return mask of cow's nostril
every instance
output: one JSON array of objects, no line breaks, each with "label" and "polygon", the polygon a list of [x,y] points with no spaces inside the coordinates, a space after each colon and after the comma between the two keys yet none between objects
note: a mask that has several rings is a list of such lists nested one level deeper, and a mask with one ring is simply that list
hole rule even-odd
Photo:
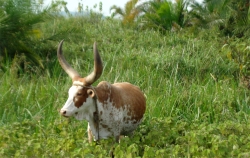
[{"label": "cow's nostril", "polygon": [[66,115],[66,110],[62,110],[60,111],[61,115]]}]

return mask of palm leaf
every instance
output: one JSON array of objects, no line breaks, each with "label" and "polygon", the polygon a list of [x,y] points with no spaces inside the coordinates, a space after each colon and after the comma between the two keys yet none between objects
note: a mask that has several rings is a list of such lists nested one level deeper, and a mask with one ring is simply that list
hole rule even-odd
[{"label": "palm leaf", "polygon": [[119,7],[115,5],[113,5],[112,7],[111,5],[110,11],[114,10],[113,15],[114,16],[119,15],[124,16],[125,14],[122,8]]},{"label": "palm leaf", "polygon": [[136,7],[136,3],[137,4],[139,0],[131,0],[129,1],[125,4],[125,6],[123,10],[122,8],[115,6],[117,5],[113,5],[110,9],[110,11],[113,10],[115,11],[113,13],[112,16],[120,15],[122,18],[123,25],[124,24],[129,24],[133,23],[136,18],[139,14],[140,13],[140,9]]},{"label": "palm leaf", "polygon": [[3,0],[0,0],[0,4],[2,4],[2,7],[0,7],[0,40],[4,42],[0,42],[0,56],[4,57],[7,52],[7,58],[13,59],[17,55],[25,55],[28,60],[36,65],[43,67],[42,61],[39,55],[39,53],[35,53],[35,49],[33,48],[34,44],[34,39],[36,40],[40,38],[41,33],[39,29],[35,29],[34,26],[44,21],[45,18],[48,18],[46,11],[42,12],[34,12],[34,4],[32,0],[10,0],[3,2]]},{"label": "palm leaf", "polygon": [[146,2],[142,4],[141,9],[142,9],[144,13],[143,18],[142,18],[145,24],[144,26],[153,26],[157,29],[166,30],[171,30],[173,26],[174,27],[179,29],[180,27],[184,26],[184,21],[185,23],[184,17],[186,10],[187,12],[187,7],[188,3],[185,2],[187,1],[181,0],[176,1],[176,3],[172,3],[171,1],[165,0],[156,0],[154,1]]}]

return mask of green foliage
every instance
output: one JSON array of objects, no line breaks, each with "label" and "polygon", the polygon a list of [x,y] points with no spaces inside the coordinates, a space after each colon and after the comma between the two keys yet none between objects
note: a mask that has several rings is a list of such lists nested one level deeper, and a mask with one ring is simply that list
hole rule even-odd
[{"label": "green foliage", "polygon": [[[22,58],[15,59],[11,62],[7,60],[1,63],[5,66],[5,71],[0,71],[0,157],[133,157],[249,157],[250,153],[249,137],[250,133],[249,119],[250,109],[249,90],[242,82],[242,76],[247,77],[249,73],[249,57],[248,39],[226,38],[210,30],[202,30],[195,34],[184,29],[177,32],[167,32],[163,33],[148,29],[144,30],[121,27],[119,20],[109,18],[103,19],[100,15],[93,12],[88,16],[80,16],[58,17],[52,20],[50,19],[39,25],[41,43],[36,46],[46,54],[44,70],[32,68],[35,73],[23,73],[19,76],[11,66]],[[103,60],[104,70],[100,80],[105,80],[111,83],[125,81],[139,86],[145,94],[147,101],[146,113],[142,123],[132,136],[124,137],[120,144],[115,144],[113,139],[102,140],[98,143],[94,142],[89,144],[87,138],[87,122],[59,117],[58,111],[66,101],[68,89],[72,84],[70,79],[62,69],[56,59],[56,47],[61,39],[65,39],[63,50],[66,58],[78,72],[84,76],[93,70],[93,42],[97,41],[99,51]]]},{"label": "green foliage", "polygon": [[249,35],[249,1],[247,0],[238,1],[236,0],[206,0],[202,3],[204,4],[198,4],[200,3],[194,1],[191,5],[192,10],[190,11],[188,16],[189,16],[190,23],[194,26],[199,26],[205,28],[211,28],[209,29],[216,27],[221,31],[219,32],[227,36],[234,36],[241,37]]},{"label": "green foliage", "polygon": [[7,57],[11,59],[16,55],[24,54],[29,60],[43,67],[41,59],[29,45],[32,41],[29,37],[31,36],[35,38],[40,35],[40,31],[33,28],[33,26],[42,21],[44,17],[44,13],[42,12],[39,14],[35,14],[34,10],[33,1],[29,0],[22,1],[20,0],[10,0],[6,1],[2,0],[0,2],[1,7],[0,10],[0,40],[2,41],[0,44],[0,57]]},{"label": "green foliage", "polygon": [[[89,144],[85,138],[87,134],[85,129],[83,129],[81,123],[67,120],[51,123],[46,126],[43,125],[39,122],[27,120],[9,125],[2,126],[0,132],[0,156],[3,157],[85,157],[126,157],[142,157],[146,158],[155,157],[235,157],[248,157],[250,147],[249,140],[250,130],[249,121],[245,122],[241,122],[227,121],[213,124],[192,122],[188,122],[181,120],[176,120],[170,117],[166,117],[165,119],[154,118],[153,117],[148,125],[142,125],[135,133],[133,137],[124,137],[120,144],[114,144],[112,139],[102,140],[98,143],[100,144],[94,143]],[[74,124],[73,128],[70,124]]]},{"label": "green foliage", "polygon": [[144,13],[141,18],[144,27],[149,28],[153,28],[164,32],[167,30],[178,30],[185,25],[184,15],[187,11],[187,5],[186,1],[182,0],[175,1],[177,2],[175,3],[170,2],[172,1],[164,0],[154,0],[156,1],[151,1],[143,3],[140,7],[141,9]]},{"label": "green foliage", "polygon": [[190,11],[190,15],[192,18],[193,19],[189,22],[205,28],[211,28],[215,26],[219,26],[225,23],[226,19],[228,15],[227,12],[228,8],[229,0],[206,0],[202,3],[204,4],[197,3],[199,2],[193,1],[193,3],[191,5],[192,10]]},{"label": "green foliage", "polygon": [[[4,63],[8,62],[12,63],[12,69],[20,69],[17,71],[33,71],[32,66],[43,68],[48,63],[44,62],[46,57],[49,57],[49,52],[52,48],[51,44],[48,40],[57,40],[55,34],[50,35],[44,38],[44,32],[42,31],[40,26],[46,21],[53,20],[62,8],[63,6],[65,9],[65,2],[61,1],[52,2],[52,3],[49,7],[45,8],[42,7],[42,2],[38,3],[37,1],[33,0],[0,0],[0,41],[1,39],[0,48],[0,69],[6,71],[6,67]],[[58,34],[62,34],[67,31],[56,33]]]},{"label": "green foliage", "polygon": [[[250,66],[249,57],[250,59],[249,42],[250,42],[249,39],[242,38],[240,39],[228,39],[224,46],[222,50],[228,53],[227,54],[228,59],[233,60],[238,66],[241,72],[241,75],[246,76],[250,76]],[[249,80],[248,82],[250,83]]]},{"label": "green foliage", "polygon": [[112,17],[117,16],[115,15],[120,15],[122,18],[122,23],[125,25],[131,25],[133,24],[135,20],[138,16],[140,12],[138,8],[136,6],[139,0],[132,0],[128,1],[125,5],[124,9],[121,8],[115,5],[114,5],[110,8],[110,12],[111,10],[115,10],[114,11],[112,15]]}]

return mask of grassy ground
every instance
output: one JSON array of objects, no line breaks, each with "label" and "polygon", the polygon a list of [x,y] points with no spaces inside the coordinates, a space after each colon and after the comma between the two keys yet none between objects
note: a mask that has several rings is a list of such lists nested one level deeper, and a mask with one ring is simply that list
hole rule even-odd
[{"label": "grassy ground", "polygon": [[0,83],[0,157],[107,157],[112,153],[117,157],[211,157],[249,157],[250,153],[249,90],[240,83],[240,67],[228,55],[228,50],[223,49],[223,40],[209,32],[202,32],[195,34],[184,32],[163,34],[153,31],[141,31],[122,27],[117,21],[111,20],[100,21],[97,17],[90,19],[61,19],[46,23],[41,28],[43,33],[42,38],[48,37],[62,30],[70,30],[65,40],[64,47],[64,54],[69,61],[83,76],[92,71],[93,64],[92,49],[93,42],[97,40],[99,50],[104,63],[104,73],[95,85],[102,79],[112,83],[126,81],[139,86],[147,96],[147,108],[144,121],[133,137],[125,137],[120,144],[113,144],[113,140],[104,140],[99,144],[87,144],[86,121],[77,121],[73,119],[66,119],[59,116],[58,111],[67,99],[67,91],[71,84],[71,80],[62,70],[55,57],[58,42],[51,42],[54,47],[51,58],[47,59],[46,70],[36,70],[36,74],[25,73],[17,78],[15,67],[11,64],[5,63],[9,69],[6,73],[0,72]]}]

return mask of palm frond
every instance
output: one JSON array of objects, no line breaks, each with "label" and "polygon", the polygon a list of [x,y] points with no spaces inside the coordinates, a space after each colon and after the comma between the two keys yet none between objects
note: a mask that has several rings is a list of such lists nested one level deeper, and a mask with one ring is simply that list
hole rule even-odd
[{"label": "palm frond", "polygon": [[141,11],[141,8],[138,7],[138,9],[136,6],[139,0],[132,0],[128,1],[125,5],[124,9],[121,8],[116,6],[117,5],[113,5],[110,9],[110,10],[114,10],[113,14],[112,15],[112,16],[121,15],[122,19],[122,23],[126,25],[127,24],[132,24]]},{"label": "palm frond", "polygon": [[49,17],[46,12],[46,10],[37,12],[34,10],[35,6],[34,0],[10,0],[3,2],[3,0],[0,0],[0,4],[3,4],[0,8],[0,40],[4,42],[0,42],[0,57],[7,53],[7,58],[13,59],[17,55],[21,55],[21,54],[25,55],[30,62],[41,67],[43,67],[41,58],[37,52],[35,54],[35,51],[33,43],[34,39],[38,40],[41,34],[40,30],[37,28],[35,28],[36,25],[42,22]]},{"label": "palm frond", "polygon": [[138,2],[138,0],[132,0],[128,1],[125,5],[125,10],[124,11],[126,15],[128,15],[133,12],[133,10],[137,7],[135,7]]},{"label": "palm frond", "polygon": [[115,5],[113,5],[112,7],[111,5],[110,11],[114,10],[113,15],[114,16],[119,15],[124,16],[125,13],[124,13],[123,9]]}]

